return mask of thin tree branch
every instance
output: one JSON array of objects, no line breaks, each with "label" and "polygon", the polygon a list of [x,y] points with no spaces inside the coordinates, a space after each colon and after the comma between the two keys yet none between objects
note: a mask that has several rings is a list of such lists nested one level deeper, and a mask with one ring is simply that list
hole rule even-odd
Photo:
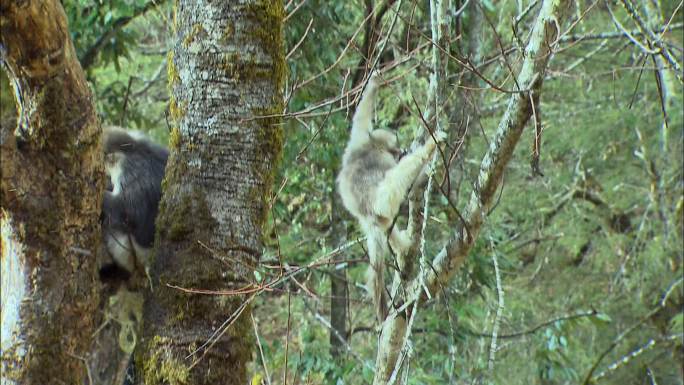
[{"label": "thin tree branch", "polygon": [[635,323],[626,329],[615,338],[611,343],[599,356],[590,369],[584,380],[583,385],[588,385],[592,384],[595,377],[593,374],[602,360],[628,335],[634,331],[647,321],[654,315],[663,309],[667,303],[669,297],[676,287],[684,281],[684,278],[679,278],[670,284],[668,288],[663,295],[657,306]]},{"label": "thin tree branch", "polygon": [[663,42],[646,24],[630,0],[622,0],[621,3],[627,11],[641,32],[646,35],[650,43],[659,49],[658,53],[662,56],[675,72],[675,74],[680,81],[680,82],[684,83],[684,79],[682,77],[682,66],[670,52]]},{"label": "thin tree branch", "polygon": [[647,351],[655,347],[658,342],[672,341],[677,339],[681,339],[684,335],[680,333],[656,339],[651,339],[646,343],[633,351],[622,357],[610,365],[603,371],[594,376],[593,379],[595,381],[605,377],[621,367],[627,364],[632,360]]},{"label": "thin tree branch", "polygon": [[[592,40],[599,40],[620,38],[624,38],[625,34],[622,32],[603,32],[599,33],[579,34],[566,35],[560,38],[560,43]],[[656,32],[661,33],[668,32],[684,28],[684,22],[677,22],[679,23],[674,23],[666,27],[662,27],[656,30]],[[630,30],[629,33],[633,36],[643,36],[644,34],[639,30]]]}]

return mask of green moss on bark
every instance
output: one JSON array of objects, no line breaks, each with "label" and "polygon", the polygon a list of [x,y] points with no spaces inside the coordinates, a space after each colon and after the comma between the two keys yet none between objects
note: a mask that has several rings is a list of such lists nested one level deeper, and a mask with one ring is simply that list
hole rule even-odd
[{"label": "green moss on bark", "polygon": [[174,51],[170,50],[167,54],[167,68],[168,90],[172,94],[173,88],[176,84],[180,82],[180,78],[174,61]]},{"label": "green moss on bark", "polygon": [[144,383],[148,384],[159,384],[180,385],[187,384],[190,372],[190,368],[177,358],[171,356],[171,353],[165,348],[172,343],[168,338],[155,336],[148,345],[148,348],[151,353],[143,364],[143,373]]},{"label": "green moss on bark", "polygon": [[253,198],[264,202],[258,223],[261,227],[265,223],[268,216],[268,212],[271,189],[275,180],[276,173],[281,157],[284,140],[284,133],[281,124],[281,115],[284,107],[282,101],[269,108],[263,109],[255,109],[252,111],[259,125],[258,134],[258,140],[261,145],[259,148],[260,153],[259,157],[265,159],[271,159],[272,162],[256,163],[257,173],[263,180],[262,189],[255,187],[253,193]]},{"label": "green moss on bark", "polygon": [[272,67],[268,73],[263,75],[268,76],[273,83],[279,90],[283,83],[287,74],[287,68],[284,55],[282,27],[285,14],[282,1],[279,0],[275,1],[262,1],[255,4],[250,4],[247,8],[247,15],[255,22],[250,31],[251,35],[260,41],[260,45],[271,59],[272,63]]},{"label": "green moss on bark", "polygon": [[201,24],[197,23],[192,26],[191,32],[186,35],[186,36],[183,40],[182,44],[185,48],[189,47],[199,34],[205,31]]}]

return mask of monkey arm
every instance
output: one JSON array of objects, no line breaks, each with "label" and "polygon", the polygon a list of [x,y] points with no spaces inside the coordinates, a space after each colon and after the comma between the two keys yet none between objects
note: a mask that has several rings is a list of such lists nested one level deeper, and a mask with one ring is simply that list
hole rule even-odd
[{"label": "monkey arm", "polygon": [[412,153],[404,157],[391,169],[386,172],[376,191],[374,209],[376,215],[390,220],[395,217],[409,190],[428,161],[436,146],[434,141],[430,140],[424,144]]},{"label": "monkey arm", "polygon": [[103,201],[102,216],[105,224],[109,227],[116,227],[118,228],[123,226],[125,221],[125,207],[122,195],[120,194],[114,195],[111,191],[105,190]]},{"label": "monkey arm", "polygon": [[376,75],[373,75],[369,81],[361,99],[354,114],[350,139],[348,147],[354,147],[368,141],[368,135],[372,129],[373,107],[377,91],[377,84]]}]

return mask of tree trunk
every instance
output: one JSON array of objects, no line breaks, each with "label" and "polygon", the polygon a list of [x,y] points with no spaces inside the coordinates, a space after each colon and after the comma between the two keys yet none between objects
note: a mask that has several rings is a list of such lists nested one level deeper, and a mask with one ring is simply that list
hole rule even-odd
[{"label": "tree trunk", "polygon": [[[284,105],[281,89],[285,74],[282,34],[284,11],[281,1],[218,2],[181,0],[176,5],[174,23],[176,42],[168,61],[169,84],[172,90],[170,110],[174,120],[163,195],[157,220],[156,259],[151,270],[153,289],[146,300],[142,346],[135,357],[139,384],[248,384],[246,365],[252,357],[254,343],[250,318],[250,294],[255,288],[253,271],[262,249],[262,227],[270,207],[269,202],[276,161],[282,146],[282,134],[279,124]],[[221,295],[193,292],[182,289],[198,289],[233,293]]]},{"label": "tree trunk", "polygon": [[17,97],[19,134],[16,138],[10,126],[2,124],[0,135],[2,178],[1,184],[2,292],[2,384],[82,384],[86,376],[87,351],[99,317],[100,286],[96,278],[96,246],[99,242],[99,217],[103,176],[100,132],[89,89],[69,35],[65,14],[59,1],[17,2],[2,0],[0,4],[0,44],[3,64]]},{"label": "tree trunk", "polygon": [[[348,338],[347,331],[348,306],[349,292],[347,284],[347,264],[340,268],[336,265],[333,265],[330,272],[331,287],[330,310],[330,321],[331,327],[329,339],[331,356],[335,359],[341,358],[346,351],[346,346]],[[340,202],[334,191],[331,195],[331,221],[332,229],[331,234],[328,238],[331,245],[337,247],[341,246],[346,238],[345,222],[341,216],[341,212]],[[339,256],[345,256],[349,254],[342,252],[333,259],[343,259]],[[333,175],[338,174],[335,171]]]}]

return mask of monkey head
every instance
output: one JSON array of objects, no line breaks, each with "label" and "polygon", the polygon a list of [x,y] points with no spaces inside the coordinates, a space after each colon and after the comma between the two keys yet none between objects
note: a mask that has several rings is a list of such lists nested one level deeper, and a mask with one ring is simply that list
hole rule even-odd
[{"label": "monkey head", "polygon": [[383,152],[387,152],[397,161],[402,158],[405,153],[399,145],[397,135],[389,130],[381,129],[376,129],[369,133],[371,143],[373,147],[378,150]]},{"label": "monkey head", "polygon": [[113,195],[118,195],[122,190],[122,186],[131,175],[126,174],[131,172],[124,169],[131,167],[131,163],[137,163],[140,159],[142,154],[148,154],[149,152],[145,146],[148,140],[142,133],[135,131],[129,131],[119,127],[112,126],[104,127],[105,135],[104,147],[105,161],[105,171],[109,179],[106,184],[106,190],[111,191]]}]

